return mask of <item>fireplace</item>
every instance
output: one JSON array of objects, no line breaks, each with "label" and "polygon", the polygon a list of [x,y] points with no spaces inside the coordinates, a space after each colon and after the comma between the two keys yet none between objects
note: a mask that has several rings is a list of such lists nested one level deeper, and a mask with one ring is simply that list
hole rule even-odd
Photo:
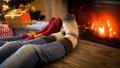
[{"label": "fireplace", "polygon": [[68,12],[71,13],[75,14],[77,22],[79,26],[79,28],[80,38],[86,40],[94,42],[101,44],[104,44],[112,47],[119,48],[120,48],[120,21],[119,17],[120,19],[120,12],[119,14],[120,10],[120,1],[110,0],[102,0],[104,1],[98,0],[91,0],[93,1],[87,0],[68,0]]}]

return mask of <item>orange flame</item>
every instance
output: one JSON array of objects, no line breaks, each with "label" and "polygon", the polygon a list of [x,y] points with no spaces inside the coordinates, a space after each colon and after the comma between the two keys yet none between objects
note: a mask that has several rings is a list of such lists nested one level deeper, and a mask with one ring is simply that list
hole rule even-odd
[{"label": "orange flame", "polygon": [[117,25],[115,24],[116,22],[115,23],[114,19],[109,16],[105,14],[98,17],[94,16],[92,16],[91,22],[92,22],[90,26],[90,29],[93,30],[94,34],[96,34],[101,37],[104,38],[118,38],[119,32],[117,28]]}]

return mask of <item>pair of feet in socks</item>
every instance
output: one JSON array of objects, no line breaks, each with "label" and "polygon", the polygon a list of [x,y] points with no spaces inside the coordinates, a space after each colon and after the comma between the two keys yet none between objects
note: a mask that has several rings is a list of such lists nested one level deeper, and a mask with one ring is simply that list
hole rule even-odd
[{"label": "pair of feet in socks", "polygon": [[[78,36],[79,34],[78,34],[78,29],[76,24],[77,24],[75,20],[74,16],[70,15],[70,14],[67,14],[64,16],[64,18],[63,18],[63,23],[64,25],[63,25],[63,28],[65,31],[66,35],[64,36],[63,37],[61,36],[61,38],[66,38],[69,39],[72,42],[73,49],[77,45],[77,42],[78,42]],[[33,33],[33,36],[34,34],[40,34],[40,36],[44,36],[42,35],[43,33],[41,33],[43,31],[43,32],[46,31],[49,28],[49,26],[54,23],[59,22],[59,23],[62,23],[62,21],[59,19],[59,20],[56,20],[56,18],[52,18],[49,23],[44,29],[38,32]],[[58,28],[52,27],[53,28],[53,30],[50,31],[54,31],[54,29],[57,29]],[[27,36],[25,35],[23,36],[25,38],[27,37],[28,38],[28,35]],[[34,39],[34,37],[29,39]],[[57,26],[56,24],[55,26]],[[61,27],[61,26],[60,26]],[[60,28],[61,29],[61,28]],[[58,31],[59,32],[59,31]],[[54,32],[53,32],[54,33]],[[47,35],[48,36],[48,35]],[[76,36],[77,36],[77,37]]]},{"label": "pair of feet in socks", "polygon": [[[61,32],[61,35],[60,33],[55,35],[55,38],[56,36],[57,40],[60,40],[64,38],[68,38],[66,39],[69,40],[71,43],[73,48],[75,48],[78,42],[78,37],[79,35],[78,30],[77,23],[75,19],[75,17],[70,14],[66,14],[63,19],[63,30],[59,32]],[[69,45],[67,41],[65,44]],[[64,30],[65,34],[62,33]]]}]

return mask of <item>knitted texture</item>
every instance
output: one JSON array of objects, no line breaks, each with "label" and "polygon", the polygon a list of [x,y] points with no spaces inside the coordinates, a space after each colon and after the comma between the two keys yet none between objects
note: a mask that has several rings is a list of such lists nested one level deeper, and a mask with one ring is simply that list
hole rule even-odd
[{"label": "knitted texture", "polygon": [[63,27],[66,33],[66,36],[64,37],[66,37],[72,42],[73,48],[77,45],[78,40],[77,39],[79,36],[78,28],[77,23],[74,16],[70,15],[71,14],[67,14],[64,16],[63,23]]},{"label": "knitted texture", "polygon": [[41,30],[35,33],[39,34],[44,32],[48,29],[52,22],[55,18],[54,16],[53,18],[51,18],[48,24],[49,25],[47,25]]},{"label": "knitted texture", "polygon": [[50,24],[48,29],[44,32],[43,31],[42,35],[47,36],[53,34],[51,33],[56,33],[60,31],[62,26],[62,20],[59,18],[57,18],[53,20],[51,24]]},{"label": "knitted texture", "polygon": [[72,42],[67,38],[65,37],[59,40],[64,46],[66,51],[66,54],[70,53],[73,49]]}]

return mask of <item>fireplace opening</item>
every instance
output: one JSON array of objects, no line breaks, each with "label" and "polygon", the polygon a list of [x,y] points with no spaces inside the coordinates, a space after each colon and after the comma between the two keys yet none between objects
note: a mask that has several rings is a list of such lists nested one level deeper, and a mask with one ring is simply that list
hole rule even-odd
[{"label": "fireplace opening", "polygon": [[120,48],[120,21],[119,17],[120,19],[120,8],[119,10],[120,6],[120,1],[112,0],[103,0],[105,1],[95,0],[91,1],[87,0],[78,0],[72,1],[74,0],[68,0],[68,12],[74,14],[75,14],[77,22],[79,26],[79,28],[80,38],[86,40],[91,41],[97,43],[103,44],[117,48]]}]

